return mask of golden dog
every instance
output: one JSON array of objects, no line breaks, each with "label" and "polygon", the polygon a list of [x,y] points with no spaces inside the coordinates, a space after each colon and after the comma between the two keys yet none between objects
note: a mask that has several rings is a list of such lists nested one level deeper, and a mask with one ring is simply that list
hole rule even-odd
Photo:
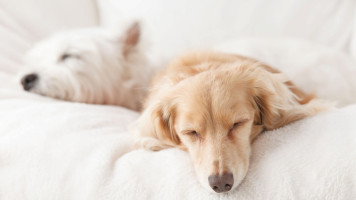
[{"label": "golden dog", "polygon": [[207,188],[211,188],[216,192],[226,192],[238,186],[244,178],[248,170],[251,151],[251,143],[262,131],[274,129],[315,114],[328,108],[329,104],[304,93],[296,88],[285,75],[270,67],[255,60],[236,55],[210,52],[188,54],[176,60],[154,79],[151,91],[145,104],[145,108],[139,120],[139,136],[136,144],[140,147],[152,150],[159,150],[171,147],[177,147],[190,153],[199,181]]}]

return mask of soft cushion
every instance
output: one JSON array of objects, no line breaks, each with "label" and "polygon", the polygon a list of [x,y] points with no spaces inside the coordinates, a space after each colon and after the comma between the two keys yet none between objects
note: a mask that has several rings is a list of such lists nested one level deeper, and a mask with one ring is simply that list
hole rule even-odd
[{"label": "soft cushion", "polygon": [[146,26],[150,34],[148,39],[151,43],[151,53],[156,52],[158,56],[171,57],[184,50],[201,47],[208,47],[225,40],[248,36],[261,37],[296,37],[305,39],[335,47],[344,51],[348,51],[354,25],[354,15],[356,8],[355,2],[351,0],[312,0],[271,0],[267,1],[263,0],[225,0],[213,1],[201,0],[197,1],[185,0],[176,1],[156,0],[151,1],[133,0],[98,0],[101,23],[105,25],[115,24],[124,18],[140,19]]},{"label": "soft cushion", "polygon": [[[55,100],[24,92],[20,88],[15,75],[22,67],[21,60],[24,51],[39,38],[55,29],[31,36],[32,30],[27,31],[27,26],[33,23],[27,15],[8,22],[9,26],[2,26],[0,40],[4,42],[0,54],[0,78],[2,82],[0,88],[0,199],[42,200],[53,199],[79,200],[116,199],[218,199],[336,199],[354,199],[356,195],[355,181],[356,151],[355,128],[353,124],[356,119],[356,107],[353,106],[320,114],[312,118],[306,119],[277,130],[264,133],[254,144],[250,170],[245,180],[238,189],[226,194],[216,194],[204,189],[197,180],[188,154],[175,148],[157,152],[139,150],[131,151],[132,136],[126,127],[137,119],[138,114],[123,108],[111,106],[89,105]],[[340,62],[349,63],[348,57],[318,57],[312,46],[299,49],[311,59],[321,59],[332,66]],[[286,48],[270,48],[265,61],[279,63],[281,58],[288,58],[285,49],[289,47],[286,42]],[[168,45],[173,44],[169,53],[179,50],[178,43],[163,39]],[[42,20],[48,23],[51,14],[47,13],[47,17]],[[16,14],[8,14],[9,19],[15,19]],[[8,2],[11,8],[16,9],[15,3]],[[167,37],[173,40],[177,35]],[[23,20],[25,26],[17,22]],[[83,8],[80,12],[87,12]],[[37,10],[31,7],[30,11]],[[77,19],[73,18],[74,25]],[[298,61],[293,58],[291,62]],[[7,5],[0,8],[5,9]]]}]

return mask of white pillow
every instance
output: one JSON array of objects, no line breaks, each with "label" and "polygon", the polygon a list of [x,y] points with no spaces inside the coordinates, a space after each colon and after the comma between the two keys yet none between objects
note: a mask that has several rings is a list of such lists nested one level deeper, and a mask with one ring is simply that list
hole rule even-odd
[{"label": "white pillow", "polygon": [[351,54],[352,54],[355,59],[356,59],[356,8],[355,10],[353,20],[354,24],[353,22],[353,33],[351,37],[351,40],[349,48],[350,48],[349,50]]},{"label": "white pillow", "polygon": [[173,1],[161,0],[146,1],[138,0],[98,0],[101,23],[107,25],[116,23],[124,18],[136,18],[142,20],[146,25],[149,30],[152,47],[151,51],[156,51],[159,56],[172,57],[185,50],[200,47],[208,47],[217,43],[225,40],[243,36],[266,37],[294,37],[306,39],[338,48],[346,51],[349,47],[350,38],[353,30],[353,23],[356,4],[352,1],[348,0],[291,0],[287,1],[283,0],[272,0],[268,1],[262,0],[221,0],[217,1],[211,0],[200,0],[196,1],[186,0]]}]

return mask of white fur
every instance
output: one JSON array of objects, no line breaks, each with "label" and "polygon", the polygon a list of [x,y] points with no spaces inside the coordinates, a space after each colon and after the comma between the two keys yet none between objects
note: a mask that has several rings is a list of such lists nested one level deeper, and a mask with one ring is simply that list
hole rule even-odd
[{"label": "white fur", "polygon": [[[89,29],[72,30],[59,33],[39,43],[27,54],[25,62],[26,74],[30,73],[34,73],[38,74],[39,78],[35,85],[30,91],[31,92],[55,98],[72,101],[97,104],[108,104],[119,105],[136,110],[139,109],[141,102],[146,92],[146,89],[151,77],[150,69],[146,58],[140,50],[140,44],[129,45],[124,41],[128,36],[129,32],[118,34],[102,28],[87,28]],[[60,58],[66,54],[71,56],[63,60]],[[124,53],[126,48],[127,54]]]}]

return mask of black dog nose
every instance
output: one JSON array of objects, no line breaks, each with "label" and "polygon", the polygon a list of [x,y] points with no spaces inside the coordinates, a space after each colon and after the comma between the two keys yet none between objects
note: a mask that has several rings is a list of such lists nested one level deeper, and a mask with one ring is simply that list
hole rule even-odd
[{"label": "black dog nose", "polygon": [[25,75],[21,80],[21,83],[24,89],[25,90],[27,91],[34,87],[36,80],[37,82],[38,76],[38,75],[34,73],[33,73]]},{"label": "black dog nose", "polygon": [[233,175],[234,174],[228,173],[224,173],[226,174],[218,175],[212,175],[208,177],[209,182],[210,186],[214,191],[218,193],[230,191],[232,187],[234,182]]}]

